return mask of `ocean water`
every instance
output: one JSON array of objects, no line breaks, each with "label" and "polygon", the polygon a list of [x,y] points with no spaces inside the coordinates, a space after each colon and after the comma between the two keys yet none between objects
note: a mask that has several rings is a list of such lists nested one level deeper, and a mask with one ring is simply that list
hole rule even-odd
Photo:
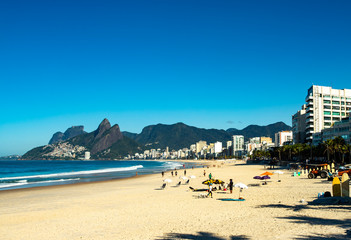
[{"label": "ocean water", "polygon": [[[9,161],[0,161],[0,191],[12,189],[38,187],[43,186],[69,184],[83,182],[89,182],[125,178],[135,176],[136,172],[140,175],[158,173],[177,168],[177,169],[182,168],[184,163],[180,162],[142,161],[85,161],[74,161],[56,160],[54,161],[42,160],[20,161],[13,160]],[[196,165],[192,165],[186,164],[186,167],[196,167]]]}]

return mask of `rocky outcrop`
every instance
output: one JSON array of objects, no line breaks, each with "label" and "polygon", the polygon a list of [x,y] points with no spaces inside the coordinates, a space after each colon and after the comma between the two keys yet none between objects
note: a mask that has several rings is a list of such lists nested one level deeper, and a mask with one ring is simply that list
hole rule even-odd
[{"label": "rocky outcrop", "polygon": [[98,129],[94,131],[94,139],[99,139],[105,132],[111,128],[111,125],[109,121],[105,118],[100,124],[98,127]]},{"label": "rocky outcrop", "polygon": [[95,136],[93,145],[91,149],[91,154],[95,154],[104,150],[112,146],[114,143],[123,138],[123,136],[118,125],[117,124],[112,127],[107,119],[103,119],[105,120],[100,124],[98,129],[96,130],[94,134]]},{"label": "rocky outcrop", "polygon": [[53,134],[52,138],[50,139],[49,144],[53,144],[63,141],[64,134],[61,132],[55,132],[57,133]]},{"label": "rocky outcrop", "polygon": [[53,144],[64,141],[82,134],[85,133],[84,128],[84,126],[72,126],[72,127],[67,129],[64,133],[60,132],[55,133],[49,142],[49,144]]}]

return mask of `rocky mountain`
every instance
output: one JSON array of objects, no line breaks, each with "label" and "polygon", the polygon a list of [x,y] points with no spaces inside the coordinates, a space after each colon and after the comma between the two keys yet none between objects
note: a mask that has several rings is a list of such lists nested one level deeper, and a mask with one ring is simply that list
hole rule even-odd
[{"label": "rocky mountain", "polygon": [[291,127],[282,122],[278,122],[265,126],[251,125],[241,130],[232,128],[227,130],[209,129],[198,128],[187,125],[183,123],[180,123],[169,125],[162,124],[152,125],[145,127],[140,134],[138,134],[127,132],[123,132],[124,136],[128,136],[148,148],[163,148],[168,147],[175,150],[187,147],[201,140],[207,141],[209,144],[218,141],[224,142],[230,141],[233,135],[243,135],[246,139],[259,136],[266,136],[271,137],[274,141],[274,133],[285,130],[291,130]]},{"label": "rocky mountain", "polygon": [[86,133],[84,130],[84,126],[72,126],[72,127],[67,129],[64,133],[60,132],[56,132],[51,139],[50,138],[49,144],[52,144],[64,141],[82,134]]},{"label": "rocky mountain", "polygon": [[119,126],[116,124],[112,126],[108,120],[104,119],[95,131],[88,133],[84,132],[83,126],[79,126],[70,128],[64,133],[56,133],[50,141],[55,143],[44,146],[34,148],[21,157],[24,159],[57,159],[67,158],[69,159],[83,157],[85,151],[90,151],[92,159],[110,159],[123,158],[129,154],[140,153],[145,149],[158,148],[164,149],[168,146],[170,150],[177,150],[183,148],[188,148],[193,144],[201,140],[211,143],[218,141],[225,142],[231,140],[233,135],[242,135],[247,139],[253,137],[266,136],[271,137],[274,141],[274,133],[285,130],[291,130],[291,127],[282,122],[279,122],[265,126],[251,125],[241,130],[232,128],[226,130],[210,129],[206,129],[189,126],[183,123],[179,123],[168,125],[163,124],[151,125],[144,128],[140,134],[125,132],[121,132]]},{"label": "rocky mountain", "polygon": [[110,122],[106,119],[104,119],[100,124],[96,130],[90,133],[83,134],[70,139],[69,142],[73,145],[85,146],[86,148],[90,150],[91,154],[94,155],[112,146],[114,143],[123,138],[123,136],[117,124],[111,127],[111,126]]},{"label": "rocky mountain", "polygon": [[105,118],[100,124],[96,130],[90,133],[85,132],[73,137],[68,138],[68,140],[58,142],[48,145],[35,148],[29,151],[21,157],[24,159],[39,159],[76,158],[83,157],[85,151],[90,151],[92,159],[101,159],[122,158],[129,154],[141,151],[142,149],[138,143],[127,137],[123,136],[118,125],[111,126],[110,122]]}]

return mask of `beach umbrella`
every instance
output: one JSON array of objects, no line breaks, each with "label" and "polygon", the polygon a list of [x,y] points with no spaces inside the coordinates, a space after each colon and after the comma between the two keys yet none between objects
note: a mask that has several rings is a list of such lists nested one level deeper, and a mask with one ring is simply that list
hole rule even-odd
[{"label": "beach umbrella", "polygon": [[209,179],[207,180],[202,182],[202,184],[204,184],[209,185],[210,183],[215,184],[221,184],[225,182],[219,179]]},{"label": "beach umbrella", "polygon": [[244,184],[239,182],[240,183],[238,183],[233,186],[241,189],[248,189],[248,186]]},{"label": "beach umbrella", "polygon": [[262,180],[262,177],[260,176],[256,176],[252,178],[255,179]]},{"label": "beach umbrella", "polygon": [[279,175],[282,174],[283,174],[285,173],[279,170],[278,170],[273,172],[276,174],[278,174],[278,181],[281,181],[279,179]]},{"label": "beach umbrella", "polygon": [[163,182],[168,183],[172,182],[172,180],[168,178],[166,179],[164,179]]},{"label": "beach umbrella", "polygon": [[193,179],[197,177],[193,175],[191,175],[190,178],[194,178]]},{"label": "beach umbrella", "polygon": [[273,173],[269,172],[265,172],[259,175],[263,176],[268,175],[273,175]]},{"label": "beach umbrella", "polygon": [[241,197],[241,193],[243,189],[248,189],[247,185],[246,185],[242,183],[238,183],[233,186],[239,188],[240,188],[239,195],[239,200]]}]

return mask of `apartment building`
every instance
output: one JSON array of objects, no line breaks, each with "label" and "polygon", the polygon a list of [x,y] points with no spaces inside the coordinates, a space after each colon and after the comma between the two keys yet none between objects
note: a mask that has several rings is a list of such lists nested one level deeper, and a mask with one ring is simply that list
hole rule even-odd
[{"label": "apartment building", "polygon": [[293,134],[292,131],[280,131],[282,132],[275,133],[275,146],[277,147],[282,146],[285,144],[283,143],[292,142],[293,138]]},{"label": "apartment building", "polygon": [[328,128],[322,130],[321,135],[322,141],[325,141],[329,139],[334,139],[334,138],[339,136],[345,139],[346,143],[350,144],[351,142],[351,116],[344,118],[340,121],[339,122],[335,122],[332,127]]},{"label": "apartment building", "polygon": [[306,130],[305,128],[306,140],[307,142],[311,142],[314,134],[322,131],[323,129],[331,127],[334,123],[340,121],[344,117],[346,117],[351,110],[351,89],[332,89],[331,87],[327,87],[314,85],[308,89],[308,93],[306,99]]},{"label": "apartment building", "polygon": [[299,143],[305,143],[306,141],[306,108],[307,108],[305,103],[302,107],[302,109],[292,116],[292,126],[293,138],[293,142],[294,144]]},{"label": "apartment building", "polygon": [[233,150],[233,155],[239,157],[241,157],[244,153],[244,136],[242,135],[234,135],[232,136]]},{"label": "apartment building", "polygon": [[202,150],[207,146],[207,142],[205,141],[200,141],[196,143],[196,154],[201,153]]}]

